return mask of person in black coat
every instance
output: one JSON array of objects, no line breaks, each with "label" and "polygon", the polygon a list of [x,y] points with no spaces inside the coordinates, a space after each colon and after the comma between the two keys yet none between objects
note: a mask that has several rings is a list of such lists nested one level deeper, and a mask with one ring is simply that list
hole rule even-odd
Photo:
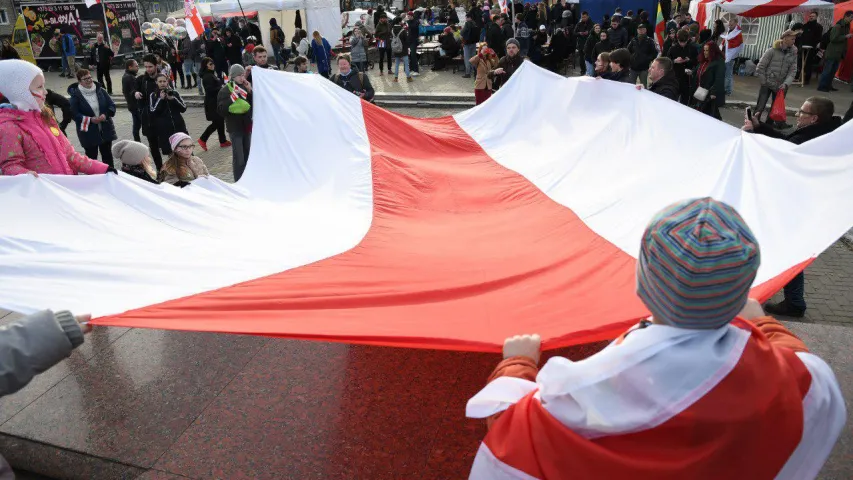
[{"label": "person in black coat", "polygon": [[225,31],[224,45],[225,47],[225,56],[229,63],[229,65],[242,64],[242,51],[243,45],[239,36],[234,34],[233,30],[228,27]]},{"label": "person in black coat", "polygon": [[222,80],[217,77],[215,65],[213,59],[205,57],[202,61],[200,67],[201,81],[205,92],[204,105],[206,119],[211,122],[200,136],[198,142],[202,149],[207,152],[207,146],[206,142],[213,133],[217,132],[220,145],[223,148],[230,147],[231,143],[226,139],[224,119],[217,111],[218,94],[223,85]]},{"label": "person in black coat", "polygon": [[719,109],[725,105],[725,95],[724,82],[725,68],[723,55],[716,43],[710,41],[703,44],[703,51],[698,58],[698,67],[692,76],[694,93],[700,87],[707,90],[707,97],[703,100],[696,99],[696,109],[721,120]]},{"label": "person in black coat", "polygon": [[132,132],[134,141],[139,142],[140,140],[141,119],[139,111],[138,101],[134,95],[135,87],[139,66],[137,62],[131,58],[125,62],[125,70],[122,79],[122,93],[126,103],[127,108],[132,117]]},{"label": "person in black coat", "polygon": [[544,64],[550,71],[557,72],[563,60],[567,58],[569,53],[569,42],[562,28],[556,29],[548,47],[548,51],[544,58]]},{"label": "person in black coat", "polygon": [[88,158],[98,159],[99,150],[102,162],[114,168],[112,152],[112,142],[117,139],[115,128],[112,120],[116,112],[116,106],[109,94],[104,90],[100,84],[94,82],[89,69],[80,69],[77,73],[78,82],[69,86],[68,90],[71,112],[76,124],[78,138]]},{"label": "person in black coat", "polygon": [[220,79],[224,79],[224,77],[227,73],[228,69],[228,65],[224,43],[216,30],[212,30],[209,35],[205,40],[205,44],[206,56],[214,60],[215,70]]},{"label": "person in black coat", "polygon": [[112,83],[109,71],[113,59],[115,55],[109,45],[105,44],[103,34],[98,34],[96,44],[92,47],[90,55],[89,63],[97,68],[97,79],[99,84],[106,85],[107,92],[112,95]]},{"label": "person in black coat", "polygon": [[159,89],[156,81],[159,62],[154,54],[148,53],[143,58],[144,73],[136,78],[133,95],[137,102],[137,106],[141,122],[141,126],[142,134],[146,137],[151,151],[152,157],[158,170],[162,167],[162,158],[160,154],[158,135],[149,102],[153,94],[159,93]]},{"label": "person in black coat", "polygon": [[156,76],[157,91],[151,93],[148,101],[151,117],[151,121],[156,130],[159,150],[166,155],[172,154],[169,138],[175,133],[180,132],[189,133],[182,115],[187,109],[186,105],[178,92],[169,85],[169,80],[163,73]]},{"label": "person in black coat", "polygon": [[500,59],[506,55],[505,42],[508,40],[503,36],[502,24],[503,20],[499,15],[495,15],[492,22],[489,26],[486,35],[486,41],[488,45],[496,54]]},{"label": "person in black coat", "polygon": [[[812,47],[805,50],[805,63],[802,67],[803,80],[805,85],[809,84],[815,66],[819,63],[820,59],[818,56],[818,47],[821,41],[823,34],[823,28],[817,21],[818,13],[814,11],[808,14],[808,21],[802,27],[802,34],[797,37],[803,47]],[[802,61],[802,55],[798,55],[798,62]]]},{"label": "person in black coat", "polygon": [[610,62],[611,74],[605,78],[616,82],[631,83],[635,83],[630,81],[630,54],[627,49],[619,48],[610,53]]},{"label": "person in black coat", "polygon": [[413,18],[410,14],[407,18],[408,31],[409,55],[410,59],[408,64],[413,76],[419,76],[419,70],[417,49],[419,42],[419,22]]},{"label": "person in black coat", "polygon": [[639,23],[637,26],[637,37],[631,40],[627,48],[631,54],[631,64],[630,68],[631,74],[631,78],[635,83],[639,76],[641,84],[646,85],[648,81],[648,72],[650,64],[658,56],[658,50],[652,38],[647,35],[647,29],[645,24]]},{"label": "person in black coat", "polygon": [[697,64],[698,47],[691,42],[689,32],[682,30],[676,34],[676,41],[664,55],[672,60],[673,64],[673,70],[679,83],[679,102],[685,105],[690,105],[693,92],[691,88],[691,75]]},{"label": "person in black coat", "polygon": [[[678,81],[674,74],[672,61],[666,57],[659,57],[652,62],[649,68],[648,75],[648,82],[649,80],[648,90],[671,100],[678,102],[680,93]],[[643,85],[637,85],[637,89],[641,89]]]},{"label": "person in black coat", "polygon": [[611,27],[608,31],[608,37],[614,49],[625,48],[629,45],[629,33],[621,23],[619,17],[615,17],[611,19]]}]

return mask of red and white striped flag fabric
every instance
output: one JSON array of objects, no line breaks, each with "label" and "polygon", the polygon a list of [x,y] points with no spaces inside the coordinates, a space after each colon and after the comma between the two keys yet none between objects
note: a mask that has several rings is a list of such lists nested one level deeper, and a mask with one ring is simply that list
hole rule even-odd
[{"label": "red and white striped flag fabric", "polygon": [[481,418],[503,412],[490,429],[475,458],[470,476],[471,480],[546,479],[671,479],[772,478],[783,480],[815,478],[828,457],[846,421],[846,405],[837,381],[828,364],[812,354],[774,347],[757,327],[740,320],[718,330],[690,330],[656,325],[634,329],[591,358],[575,362],[557,356],[547,361],[534,382],[503,376],[492,381],[467,403],[467,416]]},{"label": "red and white striped flag fabric", "polygon": [[83,117],[82,121],[81,122],[81,131],[86,132],[88,132],[88,130],[91,124],[92,117]]},{"label": "red and white striped flag fabric", "polygon": [[186,1],[185,5],[186,27],[189,39],[192,40],[204,34],[204,23],[201,15],[199,12],[197,7],[193,1]]},{"label": "red and white striped flag fabric", "polygon": [[[758,18],[798,12],[808,12],[817,9],[827,8],[832,9],[833,3],[822,0],[716,0],[710,3],[717,3],[724,10],[742,17],[754,18]],[[704,0],[699,2],[704,4]]]},{"label": "red and white striped flag fabric", "polygon": [[499,352],[505,337],[525,332],[540,333],[546,349],[614,337],[649,313],[635,294],[635,268],[643,228],[658,210],[684,198],[710,196],[734,205],[750,225],[761,245],[762,262],[752,295],[766,300],[853,225],[853,154],[849,147],[850,123],[829,135],[798,146],[775,139],[749,134],[647,91],[612,82],[558,77],[526,61],[504,88],[484,104],[451,117],[418,119],[398,115],[367,103],[318,76],[253,70],[254,132],[247,171],[236,185],[202,177],[183,189],[148,184],[125,176],[0,176],[0,307],[23,312],[52,308],[94,313],[94,324],[267,335],[385,345]]},{"label": "red and white striped flag fabric", "polygon": [[725,60],[727,63],[737,58],[742,50],[744,41],[742,32],[739,26],[735,27],[723,35],[725,42]]},{"label": "red and white striped flag fabric", "polygon": [[85,5],[89,8],[97,4],[103,3],[102,2],[102,0],[85,0]]}]

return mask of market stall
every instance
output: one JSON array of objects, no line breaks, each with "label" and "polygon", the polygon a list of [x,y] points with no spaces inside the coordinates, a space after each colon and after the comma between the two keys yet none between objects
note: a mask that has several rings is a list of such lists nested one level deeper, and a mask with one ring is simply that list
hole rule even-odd
[{"label": "market stall", "polygon": [[312,31],[317,31],[331,43],[336,43],[341,37],[341,14],[339,3],[335,0],[243,0],[239,2],[235,0],[225,0],[209,4],[212,16],[249,11],[257,11],[264,44],[269,44],[269,19],[275,17],[290,38],[291,35],[296,11],[301,10],[305,12],[305,24],[303,28],[311,35]]}]

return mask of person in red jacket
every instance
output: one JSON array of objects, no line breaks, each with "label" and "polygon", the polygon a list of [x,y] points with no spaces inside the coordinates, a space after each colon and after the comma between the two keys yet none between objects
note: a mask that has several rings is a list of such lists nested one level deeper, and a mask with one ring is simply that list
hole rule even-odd
[{"label": "person in red jacket", "polygon": [[762,478],[813,479],[829,455],[846,421],[845,403],[831,369],[780,323],[764,314],[758,301],[747,299],[760,263],[760,248],[751,231],[734,209],[709,197],[672,204],[655,216],[643,234],[637,266],[637,294],[653,315],[629,329],[599,353],[578,362],[554,356],[539,371],[540,341],[538,334],[509,337],[504,344],[504,361],[497,366],[487,386],[467,403],[467,416],[488,419],[489,431],[475,458],[470,479],[545,479],[651,478],[660,479]]}]

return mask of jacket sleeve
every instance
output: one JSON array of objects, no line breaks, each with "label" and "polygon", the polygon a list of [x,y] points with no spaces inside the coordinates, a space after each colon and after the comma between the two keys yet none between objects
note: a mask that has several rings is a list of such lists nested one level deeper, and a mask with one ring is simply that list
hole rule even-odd
[{"label": "jacket sleeve", "polygon": [[363,97],[365,101],[371,101],[375,95],[375,91],[373,87],[367,74],[363,74],[363,83],[362,87],[365,93]]},{"label": "jacket sleeve", "polygon": [[79,125],[87,116],[82,114],[80,110],[80,106],[79,99],[75,94],[69,100],[72,116],[75,122]]},{"label": "jacket sleeve", "polygon": [[230,93],[225,86],[219,90],[217,101],[217,111],[222,118],[227,118],[230,114],[227,108],[231,105],[230,98]]},{"label": "jacket sleeve", "polygon": [[151,112],[157,114],[162,113],[165,109],[166,103],[166,99],[161,99],[158,93],[151,93],[149,100],[149,107]]},{"label": "jacket sleeve", "polygon": [[24,153],[23,144],[19,138],[19,131],[10,121],[6,123],[0,123],[0,175],[15,175],[28,173],[32,171],[25,166],[26,158]]},{"label": "jacket sleeve", "polygon": [[176,91],[173,100],[170,100],[172,107],[176,109],[182,113],[186,112],[187,107],[184,101],[180,95]]},{"label": "jacket sleeve", "polygon": [[836,24],[836,25],[832,27],[829,37],[829,43],[837,43],[841,44],[847,42],[846,34],[847,32],[846,30],[842,29],[840,25]]},{"label": "jacket sleeve", "polygon": [[794,80],[796,74],[797,64],[796,60],[798,53],[797,47],[792,47],[793,49],[795,61],[791,62],[787,74],[784,79],[783,84],[790,87]]},{"label": "jacket sleeve", "polygon": [[87,156],[76,151],[68,140],[64,135],[60,135],[60,139],[66,159],[69,165],[76,174],[82,173],[88,175],[103,174],[107,173],[108,165],[102,162],[88,158]]},{"label": "jacket sleeve", "polygon": [[0,328],[0,396],[12,394],[27,385],[36,375],[45,371],[63,359],[69,356],[73,349],[84,342],[83,334],[74,316],[69,311],[60,311],[55,314],[48,309],[28,316],[7,326]]},{"label": "jacket sleeve", "polygon": [[101,113],[105,113],[107,117],[115,117],[116,111],[116,107],[115,103],[110,95],[104,91],[104,96],[106,100],[106,111]]},{"label": "jacket sleeve", "polygon": [[783,139],[786,137],[783,133],[776,130],[769,125],[765,123],[759,123],[759,125],[753,129],[755,133],[774,138]]},{"label": "jacket sleeve", "polygon": [[766,76],[766,70],[769,63],[773,54],[774,49],[770,48],[763,54],[757,66],[756,71],[756,76],[758,76],[762,84],[766,84],[767,79]]},{"label": "jacket sleeve", "polygon": [[[499,363],[486,382],[487,384],[500,377],[512,377],[519,378],[530,381],[535,381],[538,374],[538,367],[534,361],[530,357],[517,356],[506,359]],[[498,418],[504,412],[500,412],[491,416],[486,419],[486,424],[489,429]]]},{"label": "jacket sleeve", "polygon": [[126,102],[131,103],[134,93],[135,79],[127,75],[123,75],[122,80],[122,92]]},{"label": "jacket sleeve", "polygon": [[753,319],[752,322],[768,339],[774,346],[788,348],[797,352],[801,352],[808,353],[809,351],[807,347],[802,340],[797,337],[777,320],[769,316]]}]

